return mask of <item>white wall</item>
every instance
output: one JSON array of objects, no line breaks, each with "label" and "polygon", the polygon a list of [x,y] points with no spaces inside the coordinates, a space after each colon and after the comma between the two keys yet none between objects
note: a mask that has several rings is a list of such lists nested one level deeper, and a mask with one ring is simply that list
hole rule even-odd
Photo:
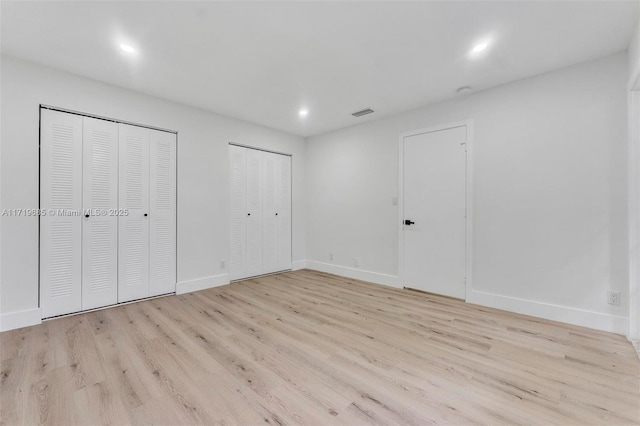
[{"label": "white wall", "polygon": [[[627,206],[626,202],[627,180],[627,56],[621,53],[600,60],[568,68],[381,120],[309,138],[307,149],[307,220],[307,263],[309,267],[397,285],[397,237],[399,218],[391,200],[398,195],[398,135],[407,131],[469,119],[475,122],[474,149],[475,177],[474,197],[473,291],[466,296],[469,301],[622,333],[628,329],[628,305],[607,305],[606,296],[608,289],[620,291],[624,302],[628,300]],[[353,257],[360,258],[361,268],[353,268]],[[334,252],[333,263],[327,256]]]},{"label": "white wall", "polygon": [[[38,208],[38,145],[39,103],[178,131],[178,248],[177,270],[179,291],[187,291],[221,284],[228,282],[227,271],[219,268],[221,259],[228,263],[229,231],[229,183],[227,146],[229,141],[293,154],[293,262],[305,260],[305,204],[304,200],[305,140],[299,137],[170,102],[7,57],[2,57],[1,74],[1,186],[0,190],[1,208]],[[0,296],[0,329],[8,329],[39,321],[38,298],[38,219],[31,217],[1,217]]]}]

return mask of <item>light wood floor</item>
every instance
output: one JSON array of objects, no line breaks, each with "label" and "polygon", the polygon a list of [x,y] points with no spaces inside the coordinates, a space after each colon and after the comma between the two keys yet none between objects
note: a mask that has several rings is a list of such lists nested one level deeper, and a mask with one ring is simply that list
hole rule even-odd
[{"label": "light wood floor", "polygon": [[256,279],[190,294],[168,297],[45,322],[41,325],[0,334],[1,355],[0,384],[1,419],[3,424],[236,424],[251,425],[310,424],[343,425],[370,424],[640,424],[640,363],[631,344],[622,336],[508,313],[418,292],[388,288],[311,271],[300,271]]}]

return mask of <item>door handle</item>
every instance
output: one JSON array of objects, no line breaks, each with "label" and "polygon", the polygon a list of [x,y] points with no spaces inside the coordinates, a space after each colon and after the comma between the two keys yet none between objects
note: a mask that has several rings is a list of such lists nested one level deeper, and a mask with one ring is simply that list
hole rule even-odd
[{"label": "door handle", "polygon": [[406,219],[405,221],[404,219],[404,225],[411,225],[416,223],[410,220]]}]

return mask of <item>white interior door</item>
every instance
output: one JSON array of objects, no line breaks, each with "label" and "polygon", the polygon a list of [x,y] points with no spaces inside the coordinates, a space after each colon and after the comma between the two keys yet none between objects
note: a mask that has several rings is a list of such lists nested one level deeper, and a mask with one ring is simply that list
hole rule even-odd
[{"label": "white interior door", "polygon": [[230,175],[230,181],[231,185],[230,190],[231,221],[230,238],[230,260],[229,264],[230,278],[232,280],[240,279],[246,277],[247,226],[247,209],[246,180],[247,174],[246,157],[247,149],[230,144],[229,149]]},{"label": "white interior door", "polygon": [[278,192],[277,203],[277,235],[278,265],[277,270],[286,270],[291,269],[292,245],[291,241],[292,237],[292,222],[291,211],[292,207],[291,198],[291,157],[286,155],[277,155],[277,169],[276,176]]},{"label": "white interior door", "polygon": [[247,246],[246,251],[246,277],[255,276],[263,274],[263,238],[262,231],[263,227],[262,202],[263,183],[262,166],[262,151],[251,149],[247,149],[246,155],[247,167],[246,180],[247,210],[246,227],[247,237],[246,242]]},{"label": "white interior door", "polygon": [[466,126],[453,128],[405,137],[403,143],[404,227],[404,286],[438,294],[459,298],[465,298],[466,178]]},{"label": "white interior door", "polygon": [[83,125],[81,116],[43,109],[41,113],[41,145],[40,206],[47,214],[40,217],[40,293],[42,316],[44,318],[80,311],[82,307],[81,291],[82,227],[81,211],[82,207],[82,131]]},{"label": "white interior door", "polygon": [[263,274],[272,273],[279,270],[278,235],[278,218],[279,196],[277,181],[279,158],[281,155],[265,152],[262,153],[263,181],[263,222],[262,249]]},{"label": "white interior door", "polygon": [[117,303],[117,286],[118,220],[114,213],[118,206],[118,123],[86,117],[83,117],[83,206],[82,231],[82,309],[85,310]]},{"label": "white interior door", "polygon": [[119,248],[118,253],[118,302],[125,302],[150,296],[149,278],[149,130],[145,128],[123,124],[119,124],[119,209],[128,211],[127,215],[119,216],[118,221]]},{"label": "white interior door", "polygon": [[154,130],[150,130],[149,162],[150,172],[150,191],[149,195],[150,207],[148,220],[150,228],[149,264],[150,272],[150,296],[154,296],[174,292],[176,287],[176,134]]}]

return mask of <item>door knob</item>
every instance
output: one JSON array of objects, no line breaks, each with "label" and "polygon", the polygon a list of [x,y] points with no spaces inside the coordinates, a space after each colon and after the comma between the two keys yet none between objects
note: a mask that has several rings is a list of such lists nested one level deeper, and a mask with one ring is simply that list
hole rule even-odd
[{"label": "door knob", "polygon": [[406,219],[404,222],[405,225],[411,225],[416,223],[410,220]]},{"label": "door knob", "polygon": [[146,213],[144,213],[144,217],[147,217],[149,215]]}]

